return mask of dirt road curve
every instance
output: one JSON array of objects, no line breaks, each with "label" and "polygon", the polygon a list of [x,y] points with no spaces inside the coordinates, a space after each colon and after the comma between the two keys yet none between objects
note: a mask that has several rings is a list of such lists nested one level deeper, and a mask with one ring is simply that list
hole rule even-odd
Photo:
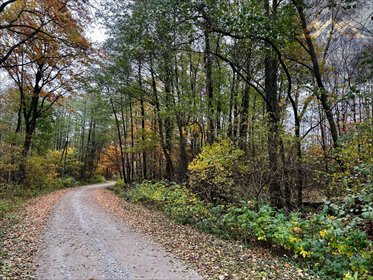
[{"label": "dirt road curve", "polygon": [[38,279],[48,280],[67,279],[80,280],[89,279],[106,279],[110,280],[133,279],[202,279],[195,271],[189,269],[158,245],[151,242],[129,228],[121,221],[107,212],[98,205],[92,194],[95,189],[107,187],[113,183],[106,183],[97,185],[85,186],[69,192],[58,202],[53,211],[42,239],[44,247],[36,257],[37,269],[36,274]]}]

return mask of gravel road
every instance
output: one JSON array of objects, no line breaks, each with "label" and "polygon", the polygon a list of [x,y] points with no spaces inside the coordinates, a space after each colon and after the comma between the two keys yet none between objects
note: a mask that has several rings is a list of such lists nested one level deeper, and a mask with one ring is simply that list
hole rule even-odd
[{"label": "gravel road", "polygon": [[120,220],[109,213],[98,205],[93,195],[94,190],[111,186],[113,182],[95,185],[85,186],[71,191],[62,197],[53,210],[41,240],[43,245],[35,260],[37,267],[36,273],[37,279],[53,280],[62,279],[96,279],[108,279],[113,280],[128,279],[203,279],[193,270],[188,268],[173,256],[166,252],[161,246],[150,241],[140,234],[133,231]]}]

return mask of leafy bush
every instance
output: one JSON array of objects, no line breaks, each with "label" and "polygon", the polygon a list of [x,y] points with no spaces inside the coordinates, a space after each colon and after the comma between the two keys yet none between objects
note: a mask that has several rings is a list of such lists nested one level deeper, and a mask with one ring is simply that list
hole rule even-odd
[{"label": "leafy bush", "polygon": [[58,178],[54,180],[53,184],[56,189],[66,188],[75,187],[79,185],[80,183],[72,177],[61,177],[63,178]]},{"label": "leafy bush", "polygon": [[19,169],[19,164],[18,164],[22,157],[22,155],[21,157],[22,147],[18,145],[12,145],[8,144],[0,143],[0,184],[3,182],[7,182],[11,181],[12,174]]},{"label": "leafy bush", "polygon": [[353,189],[347,189],[346,194],[343,200],[338,203],[334,202],[326,201],[326,208],[329,215],[335,216],[339,218],[343,224],[348,224],[350,227],[359,228],[366,232],[372,239],[373,235],[373,182],[369,180],[358,188],[361,190],[357,192]]},{"label": "leafy bush", "polygon": [[273,245],[286,249],[294,253],[296,257],[301,256],[302,258],[310,260],[313,264],[313,269],[319,270],[327,276],[342,277],[349,274],[352,275],[356,274],[361,278],[367,278],[369,272],[372,268],[372,253],[373,245],[366,233],[356,228],[345,222],[343,218],[327,215],[328,210],[327,206],[323,212],[309,216],[307,219],[301,218],[301,214],[296,212],[287,215],[283,212],[279,212],[268,206],[262,206],[257,213],[246,206],[240,207],[231,207],[223,217],[222,225],[231,238],[247,238],[254,237],[258,240],[268,241]]},{"label": "leafy bush", "polygon": [[93,184],[104,183],[106,181],[105,177],[104,177],[101,175],[95,175],[90,178],[86,179],[81,182],[84,184]]},{"label": "leafy bush", "polygon": [[117,179],[116,182],[115,187],[120,188],[122,188],[122,190],[125,186],[124,180],[122,179]]},{"label": "leafy bush", "polygon": [[127,193],[127,198],[133,202],[143,202],[150,203],[163,210],[172,218],[178,222],[184,224],[196,224],[203,219],[209,214],[208,209],[198,198],[198,197],[184,186],[173,184],[169,185],[163,182],[153,183],[146,181]]},{"label": "leafy bush", "polygon": [[58,173],[62,176],[66,176],[75,178],[79,178],[80,176],[80,170],[83,163],[78,160],[79,156],[78,152],[75,148],[69,147],[62,156],[63,150],[60,150],[48,151],[47,157],[49,161],[53,162],[56,165]]},{"label": "leafy bush", "polygon": [[356,128],[341,136],[339,140],[339,147],[337,153],[338,158],[343,164],[346,169],[350,169],[352,167],[358,166],[362,163],[369,164],[373,164],[373,160],[372,156],[373,150],[373,143],[372,139],[373,135],[373,131],[371,126],[371,122],[365,122],[356,126]]},{"label": "leafy bush", "polygon": [[361,191],[365,183],[373,180],[373,130],[370,122],[358,124],[355,129],[352,129],[347,133],[341,136],[338,144],[340,145],[336,151],[336,157],[338,160],[339,164],[331,174],[325,174],[326,177],[329,177],[330,184],[327,185],[327,193],[329,197],[344,196],[349,193],[355,192],[356,193]]},{"label": "leafy bush", "polygon": [[30,156],[25,159],[25,165],[26,177],[24,182],[25,186],[31,189],[38,189],[47,188],[51,186],[56,178],[58,174],[57,175],[56,165],[52,162],[41,156]]},{"label": "leafy bush", "polygon": [[0,199],[0,218],[3,218],[10,207],[9,200],[4,199]]},{"label": "leafy bush", "polygon": [[217,204],[223,202],[230,202],[238,200],[241,194],[240,180],[244,177],[245,170],[245,166],[241,160],[244,154],[242,150],[235,148],[233,142],[226,140],[220,140],[222,141],[204,147],[199,155],[188,167],[190,173],[189,182],[191,189],[201,197],[205,201]]},{"label": "leafy bush", "polygon": [[[213,205],[204,203],[184,186],[173,184],[145,182],[122,194],[130,201],[149,203],[166,212],[168,216],[183,224],[190,224],[208,232],[220,235],[225,238],[239,239],[244,241],[257,240],[268,243],[275,247],[284,249],[293,253],[294,257],[304,259],[303,263],[307,264],[328,278],[361,279],[368,279],[369,275],[373,268],[372,264],[373,260],[372,256],[373,244],[366,233],[359,226],[361,221],[357,222],[349,216],[347,218],[345,210],[351,198],[347,198],[342,204],[326,203],[324,208],[321,212],[304,217],[298,212],[286,213],[275,209],[267,205],[260,206],[257,212],[249,201],[240,205]],[[360,219],[371,219],[371,208],[364,208]],[[371,194],[371,189],[367,189],[366,194],[360,194],[364,199],[368,200],[366,195]]]}]

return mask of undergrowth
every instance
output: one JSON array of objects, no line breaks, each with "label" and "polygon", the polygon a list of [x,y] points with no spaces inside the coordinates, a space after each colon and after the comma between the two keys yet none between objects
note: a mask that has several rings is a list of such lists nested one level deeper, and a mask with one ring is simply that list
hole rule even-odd
[{"label": "undergrowth", "polygon": [[[277,210],[267,205],[255,205],[251,202],[243,202],[238,205],[214,205],[203,202],[185,186],[163,182],[154,183],[146,181],[133,188],[126,188],[119,182],[116,192],[130,202],[150,204],[163,211],[178,223],[191,225],[209,233],[215,234],[225,238],[238,239],[247,242],[257,240],[289,252],[305,267],[310,268],[325,279],[372,279],[372,253],[373,245],[366,232],[362,230],[361,225],[372,220],[371,196],[372,185],[366,186],[365,191],[359,196],[354,198],[350,197],[340,204],[326,203],[322,211],[305,216],[298,212],[285,213],[281,210]],[[364,211],[358,217],[350,214],[356,210],[351,209],[352,199],[365,201]]]},{"label": "undergrowth", "polygon": [[70,177],[63,178],[56,178],[52,184],[40,187],[36,187],[30,188],[23,185],[17,184],[8,184],[0,186],[0,219],[2,219],[19,208],[22,203],[31,198],[46,194],[60,189],[78,186],[81,183]]}]

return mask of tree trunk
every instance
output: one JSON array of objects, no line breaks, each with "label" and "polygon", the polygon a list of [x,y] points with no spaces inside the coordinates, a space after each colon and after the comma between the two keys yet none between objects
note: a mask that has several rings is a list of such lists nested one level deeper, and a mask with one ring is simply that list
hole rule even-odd
[{"label": "tree trunk", "polygon": [[180,152],[180,172],[179,179],[183,182],[186,178],[188,162],[187,153],[186,151],[187,141],[185,138],[183,131],[183,127],[180,121],[178,121],[179,140]]},{"label": "tree trunk", "polygon": [[132,182],[134,181],[135,173],[135,168],[134,161],[135,163],[134,145],[134,127],[133,112],[132,103],[132,99],[131,97],[129,101],[130,119],[130,125],[131,133],[130,131],[131,139],[131,173],[130,180],[128,181]]},{"label": "tree trunk", "polygon": [[213,143],[215,139],[214,116],[214,94],[213,90],[212,69],[212,62],[210,42],[210,35],[207,29],[204,31],[205,43],[205,48],[204,57],[205,63],[206,85],[206,90],[208,105],[208,117],[207,115],[208,120],[207,141],[210,145],[211,144]]},{"label": "tree trunk", "polygon": [[[268,116],[269,125],[268,138],[268,147],[269,165],[272,178],[269,185],[270,198],[272,206],[279,208],[283,207],[282,198],[282,193],[280,179],[279,156],[279,149],[281,144],[279,130],[279,103],[277,79],[278,66],[278,62],[274,53],[270,46],[266,43],[265,66],[265,85],[266,109]],[[269,0],[265,0],[264,6],[268,17],[270,16],[270,5]],[[276,1],[272,1],[272,5],[276,5]]]},{"label": "tree trunk", "polygon": [[236,93],[236,72],[233,72],[232,81],[231,80],[230,96],[229,107],[228,126],[228,130],[227,134],[230,139],[233,139],[233,132],[234,114],[234,105]]},{"label": "tree trunk", "polygon": [[166,161],[166,175],[168,180],[172,180],[174,176],[174,169],[171,157],[173,145],[172,146],[173,130],[173,125],[174,127],[173,120],[171,114],[172,99],[173,99],[171,90],[172,78],[172,70],[170,64],[169,66],[169,61],[165,61],[166,70],[165,77],[165,99],[166,115],[164,118],[165,141],[164,147],[167,151],[167,156],[165,153]]},{"label": "tree trunk", "polygon": [[246,152],[247,152],[247,140],[248,124],[248,120],[249,100],[250,102],[249,95],[250,87],[247,83],[243,92],[242,98],[241,111],[240,131],[240,139],[239,144],[240,142],[240,148]]},{"label": "tree trunk", "polygon": [[110,96],[110,102],[115,119],[116,126],[117,130],[117,135],[119,144],[119,148],[121,159],[121,167],[119,171],[120,171],[120,177],[123,178],[124,182],[124,183],[128,183],[125,170],[126,170],[125,165],[125,157],[123,149],[123,144],[122,137],[119,120],[115,108],[112,98]]},{"label": "tree trunk", "polygon": [[159,131],[160,141],[162,149],[163,152],[165,157],[166,163],[166,176],[168,180],[172,180],[173,179],[174,169],[172,159],[168,151],[163,132],[163,121],[161,117],[160,102],[159,103],[158,93],[156,85],[155,75],[152,63],[152,57],[151,59],[151,64],[150,69],[152,80],[152,88],[155,106],[156,112],[156,117],[158,121]]},{"label": "tree trunk", "polygon": [[318,97],[320,101],[327,119],[331,132],[334,147],[338,147],[338,131],[337,127],[330,104],[329,97],[323,83],[322,77],[322,73],[315,49],[314,44],[312,40],[311,33],[308,27],[305,14],[304,9],[305,4],[303,0],[292,0],[298,12],[299,17],[302,25],[303,31],[308,49],[309,54],[311,59],[313,72],[316,80],[317,85],[319,89],[319,93]]},{"label": "tree trunk", "polygon": [[[145,112],[144,99],[144,95],[142,91],[141,93],[140,100],[141,120],[141,135],[142,144],[145,145]],[[147,168],[147,153],[144,145],[142,153],[142,173],[143,179],[147,179],[148,175],[146,174],[148,173]],[[141,67],[141,61],[139,61],[138,73],[139,85],[141,90],[143,90],[142,84]]]}]

